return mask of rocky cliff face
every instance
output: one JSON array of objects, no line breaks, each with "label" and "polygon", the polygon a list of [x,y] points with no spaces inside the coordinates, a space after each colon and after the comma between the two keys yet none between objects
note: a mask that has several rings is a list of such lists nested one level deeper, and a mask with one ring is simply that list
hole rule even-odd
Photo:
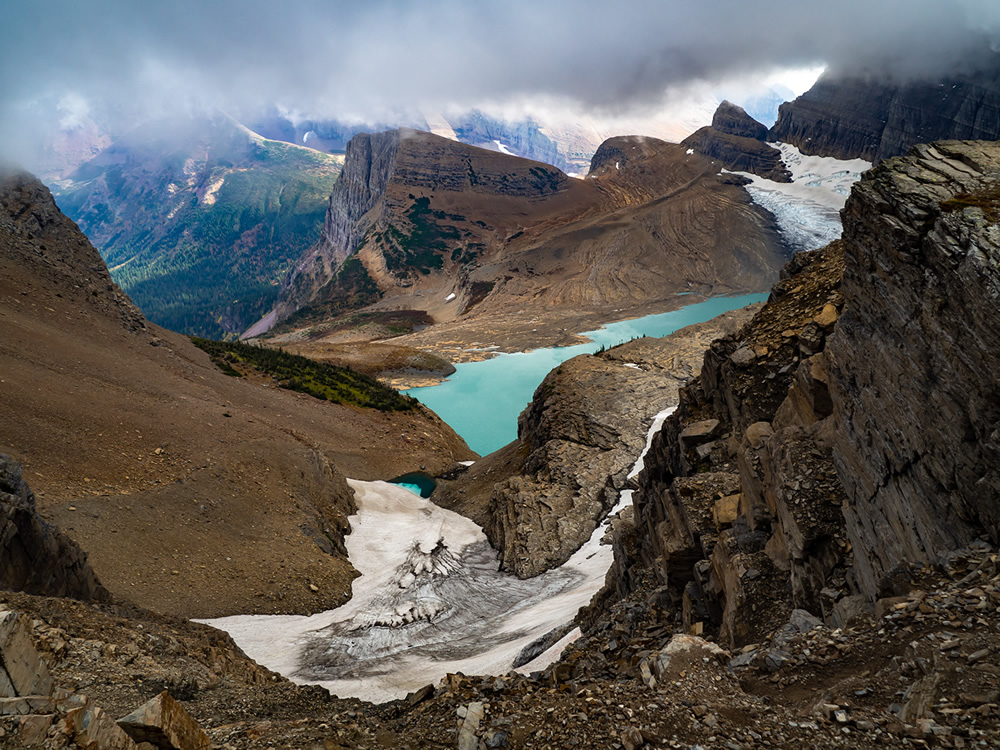
[{"label": "rocky cliff face", "polygon": [[887,158],[904,154],[915,144],[940,139],[994,139],[1000,137],[1000,73],[994,68],[977,74],[944,79],[939,81],[896,84],[872,78],[839,78],[826,74],[805,94],[781,106],[778,120],[770,130],[770,138],[796,145],[805,153],[847,159],[860,158],[877,163]]},{"label": "rocky cliff face", "polygon": [[462,117],[451,120],[450,124],[459,140],[476,146],[500,149],[501,145],[510,152],[525,158],[550,164],[564,171],[572,171],[579,166],[569,161],[564,144],[560,144],[545,134],[539,124],[530,119],[517,121],[499,120],[478,111],[473,111]]},{"label": "rocky cliff face", "polygon": [[100,583],[87,561],[87,556],[76,543],[40,518],[35,507],[35,497],[23,479],[20,465],[0,453],[0,589],[25,592],[33,595],[74,598],[86,601],[110,601],[110,594]]},{"label": "rocky cliff face", "polygon": [[766,178],[781,182],[791,182],[791,175],[781,160],[780,152],[765,142],[768,132],[765,126],[751,118],[742,108],[727,101],[722,101],[713,118],[712,125],[701,128],[680,143],[710,158],[718,160],[729,170],[750,172]]},{"label": "rocky cliff face", "polygon": [[917,147],[909,158],[890,161],[866,175],[855,189],[844,213],[846,269],[843,286],[846,310],[829,345],[836,464],[847,491],[846,511],[859,587],[870,597],[889,593],[901,566],[933,562],[942,554],[981,536],[1000,542],[1000,251],[1000,145],[982,143],[947,142]]},{"label": "rocky cliff face", "polygon": [[675,144],[637,136],[611,138],[598,149],[586,180],[572,179],[553,167],[416,131],[396,131],[378,136],[360,136],[352,143],[343,175],[332,197],[323,241],[297,267],[285,287],[275,315],[279,319],[300,309],[289,325],[315,324],[349,310],[379,303],[376,309],[408,307],[426,313],[437,323],[472,317],[504,319],[514,310],[546,313],[647,310],[650,304],[668,302],[677,292],[728,293],[766,289],[786,254],[772,218],[752,203],[738,178],[719,174],[718,165]]},{"label": "rocky cliff face", "polygon": [[646,433],[655,415],[675,403],[677,389],[697,373],[704,347],[715,337],[736,329],[751,316],[749,310],[736,310],[708,322],[684,328],[667,337],[637,339],[594,356],[583,354],[562,364],[547,376],[518,420],[518,440],[479,461],[454,482],[442,482],[434,494],[434,502],[466,514],[482,526],[494,547],[499,551],[503,568],[522,577],[531,577],[566,561],[590,536],[630,482],[627,476],[645,445]]},{"label": "rocky cliff face", "polygon": [[375,135],[363,134],[353,137],[347,145],[344,168],[332,191],[328,204],[321,240],[296,265],[293,271],[285,280],[275,309],[278,319],[286,318],[314,296],[320,288],[335,278],[345,260],[356,251],[368,227],[358,227],[362,218],[383,196],[388,181],[392,175],[400,140],[400,131],[389,131]]},{"label": "rocky cliff face", "polygon": [[636,526],[619,534],[619,559],[610,579],[621,595],[638,586],[637,571],[649,565],[667,598],[682,612],[683,625],[717,629],[723,642],[738,645],[769,637],[798,607],[842,626],[877,598],[907,592],[914,570],[980,537],[996,544],[1000,530],[997,511],[998,383],[996,376],[998,271],[996,230],[1000,148],[987,143],[944,143],[917,148],[909,158],[890,160],[866,176],[847,202],[844,239],[822,250],[798,255],[786,268],[766,307],[740,332],[713,343],[706,355],[699,381],[682,392],[680,407],[654,441],[636,496]]}]

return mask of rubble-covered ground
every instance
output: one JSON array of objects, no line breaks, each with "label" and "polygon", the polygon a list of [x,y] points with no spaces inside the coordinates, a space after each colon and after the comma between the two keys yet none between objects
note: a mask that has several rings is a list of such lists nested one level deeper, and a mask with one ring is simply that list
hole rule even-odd
[{"label": "rubble-covered ground", "polygon": [[[800,611],[766,643],[752,644],[733,655],[698,637],[673,636],[674,619],[657,606],[658,591],[642,584],[631,598],[615,605],[551,667],[529,676],[451,676],[404,699],[380,705],[334,698],[317,687],[300,687],[246,660],[226,635],[208,627],[135,609],[5,593],[0,603],[33,619],[33,636],[59,686],[81,693],[116,717],[123,716],[165,688],[182,703],[219,748],[530,747],[534,748],[749,747],[1000,747],[1000,556],[985,547],[973,547],[933,568],[915,572],[910,595],[879,601],[875,616],[864,616],[842,629],[831,631]],[[19,717],[1,717],[0,747],[18,747]]]}]

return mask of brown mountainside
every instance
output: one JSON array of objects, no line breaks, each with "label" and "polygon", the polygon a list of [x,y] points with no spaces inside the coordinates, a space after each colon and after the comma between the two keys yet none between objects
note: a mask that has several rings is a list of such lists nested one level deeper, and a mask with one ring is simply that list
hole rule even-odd
[{"label": "brown mountainside", "polygon": [[321,402],[311,397],[223,375],[188,339],[148,324],[112,282],[97,252],[55,206],[47,189],[25,174],[4,174],[0,180],[0,411],[6,415],[0,435],[0,451],[21,462],[41,513],[82,546],[101,581],[113,594],[165,612],[197,617],[242,612],[303,612],[327,608],[345,600],[353,573],[342,552],[341,542],[354,501],[343,477],[388,478],[423,465],[436,472],[473,455],[449,428],[424,410],[391,413]]},{"label": "brown mountainside", "polygon": [[[886,160],[855,187],[847,207],[844,239],[821,250],[799,254],[786,267],[768,302],[745,327],[710,344],[696,379],[681,391],[678,410],[657,435],[636,483],[634,501],[611,525],[616,561],[602,596],[579,620],[583,632],[555,663],[529,675],[469,676],[454,672],[400,700],[374,706],[291,683],[248,662],[227,637],[206,627],[133,609],[0,592],[0,600],[22,625],[20,644],[0,639],[0,654],[40,652],[58,689],[51,695],[9,698],[0,704],[2,746],[133,748],[130,742],[94,742],[102,714],[121,716],[167,687],[218,748],[484,747],[775,748],[991,747],[999,738],[1000,566],[998,523],[997,307],[1000,146],[951,142],[918,147],[909,158]],[[550,377],[523,421],[525,436],[542,438],[519,458],[544,466],[546,445],[564,438],[599,449],[644,407],[662,375],[682,377],[698,364],[668,354],[666,341],[635,341],[598,357],[578,358]],[[649,380],[625,413],[596,416],[630,372]],[[503,470],[499,452],[469,474]]]},{"label": "brown mountainside", "polygon": [[482,318],[530,309],[539,315],[648,309],[651,304],[669,305],[677,293],[722,294],[766,289],[785,256],[770,215],[754,206],[736,179],[720,174],[719,165],[678,145],[639,136],[611,138],[596,152],[587,179],[573,179],[548,165],[477,148],[419,131],[400,130],[355,137],[348,146],[345,166],[331,197],[323,238],[286,281],[275,315],[294,326],[320,321],[352,308],[413,309],[428,312],[435,323]]}]

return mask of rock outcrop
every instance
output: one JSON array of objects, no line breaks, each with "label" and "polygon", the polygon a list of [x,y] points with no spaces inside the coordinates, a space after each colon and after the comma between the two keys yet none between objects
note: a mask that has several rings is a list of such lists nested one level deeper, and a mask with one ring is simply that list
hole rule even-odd
[{"label": "rock outcrop", "polygon": [[683,140],[682,144],[705,156],[718,161],[729,170],[747,172],[780,182],[791,182],[791,175],[783,162],[779,151],[766,143],[768,132],[766,127],[749,116],[742,108],[724,100],[715,113],[711,126],[704,126]]},{"label": "rock outcrop", "polygon": [[564,563],[589,537],[631,482],[627,476],[645,445],[647,432],[655,415],[676,403],[677,389],[696,375],[704,348],[714,337],[737,329],[750,315],[750,310],[736,310],[708,322],[687,327],[664,338],[640,338],[592,356],[582,355],[564,362],[544,379],[518,421],[518,440],[474,464],[455,481],[440,482],[432,497],[435,503],[464,513],[483,526],[488,538],[500,554],[502,568],[527,578]]},{"label": "rock outcrop", "polygon": [[60,288],[74,301],[118,322],[129,331],[145,329],[145,322],[140,312],[112,280],[103,259],[72,221],[59,210],[49,190],[30,174],[18,171],[9,171],[0,165],[0,229],[5,241],[3,249],[8,258],[52,285]]},{"label": "rock outcrop", "polygon": [[844,212],[846,271],[842,289],[847,307],[828,346],[830,395],[834,406],[834,456],[847,493],[846,511],[859,587],[868,596],[890,595],[900,567],[934,562],[942,554],[981,536],[1000,543],[1000,229],[1000,145],[984,143],[944,142],[915,148],[910,157],[888,161],[870,172],[858,183]]},{"label": "rock outcrop", "polygon": [[829,403],[815,397],[825,379],[820,351],[841,303],[842,251],[837,243],[823,250],[800,254],[786,267],[766,306],[742,330],[714,342],[706,353],[699,380],[682,390],[679,409],[653,441],[635,496],[635,529],[620,533],[615,567],[609,577],[621,597],[638,585],[640,569],[650,567],[667,597],[682,615],[684,626],[717,629],[723,642],[739,645],[759,639],[785,621],[794,607],[822,609],[819,592],[841,564],[847,543],[839,508],[843,493],[831,462],[829,435],[816,423],[829,414]]},{"label": "rock outcrop", "polygon": [[[87,695],[56,686],[46,660],[35,646],[30,627],[24,615],[0,606],[0,739],[4,747],[82,748],[88,750],[146,750],[159,747],[165,750],[208,750],[211,741],[180,704],[164,691],[135,711],[116,722],[109,713],[93,703]],[[66,641],[61,641],[62,650],[66,649]]]},{"label": "rock outcrop", "polygon": [[109,601],[111,596],[100,583],[87,561],[87,557],[77,544],[40,518],[36,511],[34,495],[22,478],[21,466],[0,453],[0,588],[45,596],[68,597],[84,600]]},{"label": "rock outcrop", "polygon": [[372,209],[381,198],[392,175],[394,163],[403,131],[396,130],[371,135],[361,134],[353,137],[347,145],[344,167],[334,187],[329,201],[321,240],[297,264],[283,284],[280,298],[275,310],[279,319],[286,318],[334,278],[346,259],[356,251],[363,238],[357,225],[363,216]]},{"label": "rock outcrop", "polygon": [[821,250],[797,255],[786,268],[767,305],[742,331],[711,344],[697,382],[682,391],[680,406],[653,443],[636,495],[635,529],[619,533],[617,566],[609,578],[620,596],[637,588],[645,565],[681,614],[683,627],[717,629],[723,642],[736,646],[768,639],[797,608],[842,626],[878,598],[908,592],[914,572],[981,538],[995,545],[1000,537],[1000,442],[1000,382],[998,378],[1000,270],[996,223],[1000,215],[1000,147],[989,143],[945,142],[915,148],[910,157],[886,161],[857,184],[845,209],[844,239]]},{"label": "rock outcrop", "polygon": [[651,304],[665,305],[679,292],[721,294],[765,290],[787,255],[772,217],[753,203],[736,176],[720,175],[717,164],[676,144],[638,136],[610,138],[596,151],[587,179],[573,179],[549,165],[475,147],[419,131],[401,130],[355,137],[349,145],[345,167],[331,197],[323,240],[294,268],[282,291],[272,319],[289,327],[316,326],[351,309],[413,309],[430,316],[434,323],[510,317],[512,310],[550,317],[577,313],[647,312]]},{"label": "rock outcrop", "polygon": [[804,153],[847,159],[859,158],[876,163],[893,156],[904,155],[914,144],[944,139],[1000,139],[1000,74],[994,66],[979,73],[923,82],[894,83],[873,77],[840,77],[828,72],[808,91],[793,101],[781,105],[778,120],[770,130],[770,139],[793,144]]}]

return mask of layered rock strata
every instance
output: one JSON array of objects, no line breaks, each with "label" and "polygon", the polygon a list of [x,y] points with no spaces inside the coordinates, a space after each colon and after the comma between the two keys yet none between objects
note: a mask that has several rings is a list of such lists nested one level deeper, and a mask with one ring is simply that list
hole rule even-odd
[{"label": "layered rock strata", "polygon": [[110,595],[100,582],[87,561],[87,556],[75,542],[41,519],[35,508],[35,497],[22,477],[21,466],[0,453],[0,588],[39,595],[69,597],[83,600],[110,601]]},{"label": "layered rock strata", "polygon": [[909,158],[889,160],[857,184],[844,212],[844,239],[821,250],[798,255],[786,268],[766,307],[741,331],[711,344],[698,381],[683,390],[678,411],[654,440],[636,495],[635,528],[619,534],[617,567],[608,578],[620,596],[638,586],[637,569],[651,568],[665,598],[675,603],[685,627],[717,629],[722,640],[735,646],[769,637],[797,607],[841,626],[878,598],[907,592],[916,570],[981,537],[995,544],[1000,533],[997,430],[1000,423],[997,299],[1000,293],[996,222],[1000,216],[1000,147],[985,143],[948,142],[916,147]]},{"label": "layered rock strata", "polygon": [[375,135],[359,135],[349,144],[345,166],[331,197],[323,239],[295,268],[285,283],[270,321],[320,334],[325,322],[350,310],[414,310],[441,325],[472,320],[508,320],[519,315],[543,316],[552,321],[567,314],[635,315],[648,313],[650,305],[676,306],[676,293],[724,294],[765,290],[788,255],[771,216],[752,202],[737,176],[720,174],[717,163],[686,148],[652,138],[629,136],[610,138],[595,153],[587,179],[573,179],[549,165],[478,148],[427,133],[399,130]]},{"label": "layered rock strata", "polygon": [[734,171],[749,172],[765,178],[780,182],[791,182],[791,175],[782,160],[780,151],[766,143],[768,132],[766,127],[752,118],[740,107],[723,100],[713,117],[712,125],[701,128],[683,140],[682,144],[709,158],[717,160],[726,168]]},{"label": "layered rock strata", "polygon": [[697,374],[703,348],[716,336],[737,329],[752,313],[748,310],[736,310],[708,322],[687,327],[667,337],[637,339],[593,356],[584,354],[562,364],[547,376],[518,420],[518,440],[474,464],[454,482],[441,482],[432,499],[438,504],[462,512],[483,526],[489,540],[499,550],[502,568],[528,578],[565,562],[590,536],[630,482],[627,476],[644,446],[649,425],[657,413],[676,403],[677,389]]},{"label": "layered rock strata", "polygon": [[829,346],[836,465],[848,495],[846,511],[859,586],[869,596],[889,594],[899,566],[933,562],[943,553],[984,535],[994,543],[1000,541],[1000,234],[1000,144],[945,142],[916,148],[908,158],[890,161],[864,176],[844,211],[846,269],[843,286],[847,309]]},{"label": "layered rock strata", "polygon": [[804,153],[846,159],[859,158],[876,163],[893,156],[904,155],[914,144],[941,139],[1000,139],[1000,74],[994,66],[979,73],[926,82],[895,83],[870,77],[838,77],[826,74],[808,91],[793,101],[781,105],[778,120],[770,130],[769,139],[794,144]]}]

